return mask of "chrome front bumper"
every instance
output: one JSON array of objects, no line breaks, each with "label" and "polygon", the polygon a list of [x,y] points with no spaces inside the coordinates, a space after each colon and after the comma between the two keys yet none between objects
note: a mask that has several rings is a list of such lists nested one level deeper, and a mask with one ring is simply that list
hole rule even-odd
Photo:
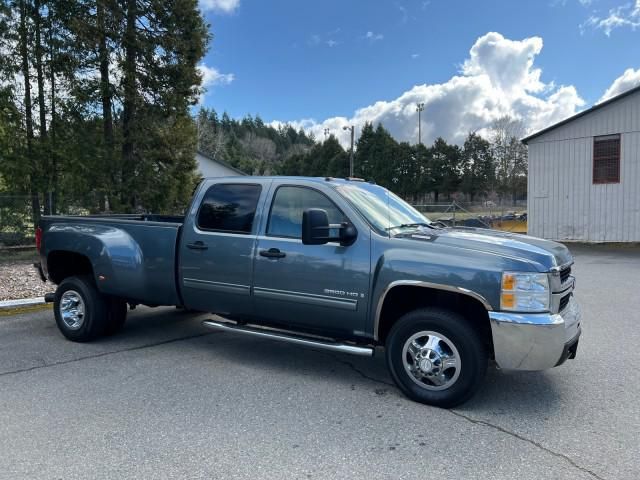
[{"label": "chrome front bumper", "polygon": [[557,314],[546,313],[540,314],[524,314],[489,311],[493,341],[496,362],[500,368],[510,370],[542,370],[554,367],[575,356],[579,336],[581,332],[581,316],[579,308],[572,295],[565,309]]}]

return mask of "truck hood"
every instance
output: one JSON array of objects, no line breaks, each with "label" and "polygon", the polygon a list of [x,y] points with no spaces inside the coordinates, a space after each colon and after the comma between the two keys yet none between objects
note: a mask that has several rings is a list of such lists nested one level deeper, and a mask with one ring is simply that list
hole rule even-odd
[{"label": "truck hood", "polygon": [[517,259],[538,264],[537,269],[541,268],[546,271],[553,267],[571,263],[573,259],[567,247],[559,243],[534,237],[518,234],[487,229],[471,228],[448,228],[439,230],[425,229],[401,235],[395,238],[408,238],[415,240],[431,241],[439,245],[444,245],[493,254]]}]

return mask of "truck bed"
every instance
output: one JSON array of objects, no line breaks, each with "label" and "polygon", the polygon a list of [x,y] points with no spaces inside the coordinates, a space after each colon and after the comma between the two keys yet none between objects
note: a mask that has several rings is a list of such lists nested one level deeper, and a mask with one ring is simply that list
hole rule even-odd
[{"label": "truck bed", "polygon": [[134,222],[176,223],[181,225],[184,220],[184,215],[145,214],[110,214],[76,215],[65,215],[43,216],[42,219],[53,220],[67,219],[72,220],[76,219],[82,221],[86,219],[107,220],[126,220]]},{"label": "truck bed", "polygon": [[177,305],[182,304],[176,279],[176,255],[184,216],[176,216],[145,214],[117,215],[61,216],[43,216],[40,222],[43,238],[41,258],[45,273],[52,274],[47,265],[52,262],[60,269],[60,256],[72,261],[79,256],[87,257],[91,265],[100,292],[125,298],[133,302],[150,305]]}]

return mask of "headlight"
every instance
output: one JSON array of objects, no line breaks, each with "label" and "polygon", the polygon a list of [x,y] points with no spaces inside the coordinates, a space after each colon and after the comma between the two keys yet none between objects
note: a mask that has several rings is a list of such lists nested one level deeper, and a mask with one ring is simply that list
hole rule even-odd
[{"label": "headlight", "polygon": [[504,272],[502,276],[501,299],[501,310],[515,311],[520,312],[543,312],[550,310],[550,292],[548,275],[544,273],[528,273]]}]

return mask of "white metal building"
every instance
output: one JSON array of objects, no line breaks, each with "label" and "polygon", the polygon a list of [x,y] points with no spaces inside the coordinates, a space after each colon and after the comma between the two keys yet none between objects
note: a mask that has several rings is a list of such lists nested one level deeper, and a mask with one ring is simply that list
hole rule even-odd
[{"label": "white metal building", "polygon": [[196,159],[199,173],[205,178],[210,177],[215,177],[234,176],[245,175],[247,174],[233,167],[225,162],[211,158],[197,151],[196,155]]},{"label": "white metal building", "polygon": [[640,242],[640,87],[637,87],[523,139],[529,150],[528,193],[528,234],[556,240],[571,240],[593,242]]}]

